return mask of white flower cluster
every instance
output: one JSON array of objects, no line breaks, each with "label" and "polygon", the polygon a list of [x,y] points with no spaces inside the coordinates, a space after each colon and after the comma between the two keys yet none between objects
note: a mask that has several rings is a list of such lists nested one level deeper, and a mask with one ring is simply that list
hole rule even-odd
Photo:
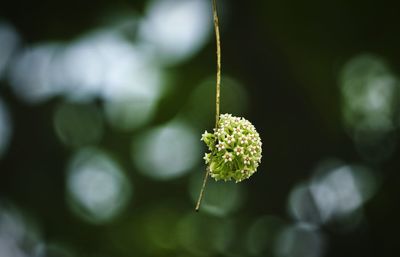
[{"label": "white flower cluster", "polygon": [[208,133],[206,130],[202,136],[201,140],[205,142],[211,152],[205,154],[204,159],[210,170],[210,174],[214,179],[218,180],[222,179],[226,181],[233,179],[237,182],[239,182],[251,176],[257,169],[261,160],[262,144],[261,140],[254,126],[247,120],[243,118],[233,116],[230,114],[222,114],[219,119],[218,128],[214,129],[214,133]]}]

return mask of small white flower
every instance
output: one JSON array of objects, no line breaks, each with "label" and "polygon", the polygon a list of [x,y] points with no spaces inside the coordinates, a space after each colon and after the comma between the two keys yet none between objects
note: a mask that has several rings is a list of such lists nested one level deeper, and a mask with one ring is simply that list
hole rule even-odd
[{"label": "small white flower", "polygon": [[207,130],[202,134],[200,141],[204,141],[206,136],[207,136],[208,133]]},{"label": "small white flower", "polygon": [[246,136],[242,136],[239,141],[240,141],[241,144],[244,145],[242,144],[247,144],[248,142],[248,140]]},{"label": "small white flower", "polygon": [[206,164],[210,162],[210,154],[205,153],[204,157],[202,158],[205,160]]},{"label": "small white flower", "polygon": [[227,153],[223,156],[224,162],[226,162],[230,161],[230,163],[233,159],[233,157],[231,153]]},{"label": "small white flower", "polygon": [[244,161],[242,162],[246,165],[250,165],[251,163],[251,158],[249,156],[245,156],[243,159]]},{"label": "small white flower", "polygon": [[258,149],[254,146],[251,146],[249,149],[251,154],[254,154],[252,155],[256,154],[257,150]]},{"label": "small white flower", "polygon": [[219,152],[220,151],[222,150],[225,149],[225,145],[224,147],[223,143],[218,143],[216,146]]},{"label": "small white flower", "polygon": [[243,147],[237,146],[234,151],[235,151],[236,155],[239,155],[243,153]]},{"label": "small white flower", "polygon": [[233,133],[236,134],[240,134],[241,133],[241,129],[238,127],[234,127],[233,129]]},{"label": "small white flower", "polygon": [[235,140],[234,136],[232,135],[228,135],[226,139],[227,143],[230,144],[234,142]]},{"label": "small white flower", "polygon": [[215,133],[216,136],[219,137],[224,136],[226,134],[224,129],[223,128],[219,128]]}]

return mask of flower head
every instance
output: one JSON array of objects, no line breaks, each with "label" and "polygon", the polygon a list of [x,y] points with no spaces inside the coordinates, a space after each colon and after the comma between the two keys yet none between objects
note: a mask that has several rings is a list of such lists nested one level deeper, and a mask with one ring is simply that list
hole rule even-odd
[{"label": "flower head", "polygon": [[233,116],[230,114],[222,114],[219,119],[217,128],[211,133],[206,132],[202,135],[202,139],[207,145],[210,151],[204,157],[205,162],[210,168],[210,175],[217,180],[233,180],[239,182],[249,177],[256,172],[258,166],[261,160],[261,140],[254,126],[247,120],[243,118]]}]

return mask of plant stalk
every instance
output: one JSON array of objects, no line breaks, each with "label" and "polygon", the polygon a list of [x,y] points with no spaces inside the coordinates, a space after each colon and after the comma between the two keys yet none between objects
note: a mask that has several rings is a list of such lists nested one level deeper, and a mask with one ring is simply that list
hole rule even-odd
[{"label": "plant stalk", "polygon": [[198,212],[200,207],[201,203],[203,197],[206,184],[209,174],[209,167],[207,167],[206,170],[206,172],[203,182],[199,196],[195,209],[196,212]]},{"label": "plant stalk", "polygon": [[[213,14],[214,26],[216,41],[216,52],[217,62],[216,85],[216,108],[215,129],[219,128],[218,127],[218,124],[220,112],[220,94],[221,72],[221,47],[220,40],[219,23],[217,9],[216,0],[212,0],[212,8]],[[207,166],[203,182],[197,203],[195,208],[196,212],[198,212],[200,207],[206,185],[210,170]]]},{"label": "plant stalk", "polygon": [[220,39],[219,26],[219,22],[216,3],[216,0],[213,0],[213,11],[214,25],[216,40],[216,47],[217,65],[216,86],[216,120],[215,127],[217,130],[219,118],[220,112],[220,93],[221,73],[221,48]]}]

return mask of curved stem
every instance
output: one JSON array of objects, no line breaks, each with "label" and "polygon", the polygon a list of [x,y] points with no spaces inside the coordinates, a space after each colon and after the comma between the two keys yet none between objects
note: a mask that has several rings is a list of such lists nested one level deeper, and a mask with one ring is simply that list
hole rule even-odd
[{"label": "curved stem", "polygon": [[[218,128],[218,124],[220,112],[220,94],[221,72],[221,48],[220,43],[219,22],[218,18],[216,0],[212,0],[212,5],[213,15],[214,25],[216,40],[216,48],[217,64],[216,87],[216,117],[215,126],[216,130]],[[208,177],[210,172],[209,167],[207,167],[205,176],[203,182],[198,200],[196,206],[195,210],[199,212],[199,210],[204,193],[205,188]]]}]

